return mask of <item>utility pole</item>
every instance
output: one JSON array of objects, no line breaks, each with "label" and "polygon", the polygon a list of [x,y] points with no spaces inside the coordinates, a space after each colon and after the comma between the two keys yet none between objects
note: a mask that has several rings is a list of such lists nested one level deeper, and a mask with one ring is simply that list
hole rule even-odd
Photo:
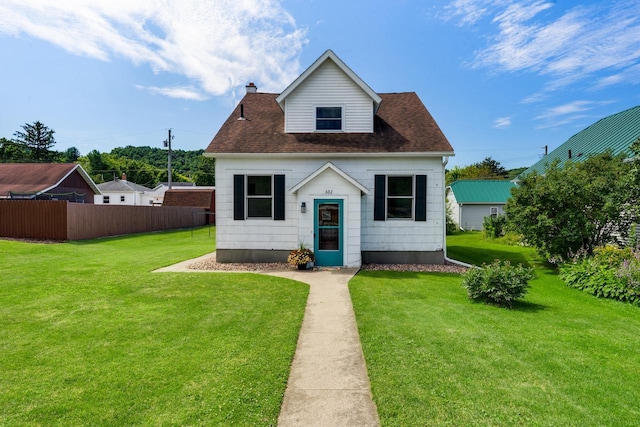
[{"label": "utility pole", "polygon": [[170,190],[172,187],[172,170],[171,161],[172,157],[171,146],[172,135],[171,128],[169,128],[168,131],[168,136],[167,140],[164,141],[164,146],[169,149],[168,150],[168,189]]}]

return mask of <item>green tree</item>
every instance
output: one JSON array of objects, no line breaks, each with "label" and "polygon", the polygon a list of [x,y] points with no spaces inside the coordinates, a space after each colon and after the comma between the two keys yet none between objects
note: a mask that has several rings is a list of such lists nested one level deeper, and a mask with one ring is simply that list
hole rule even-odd
[{"label": "green tree", "polygon": [[71,147],[69,148],[63,152],[61,157],[63,162],[68,163],[76,162],[80,156],[80,154],[79,150],[75,147]]},{"label": "green tree", "polygon": [[201,186],[215,186],[215,159],[210,157],[200,156],[198,163],[197,170],[194,175],[193,179],[196,185]]},{"label": "green tree", "polygon": [[14,133],[14,142],[26,148],[29,154],[29,161],[44,162],[51,161],[54,157],[56,153],[50,149],[55,145],[54,130],[37,121],[32,124],[26,124],[22,126],[23,131],[18,131]]},{"label": "green tree", "polygon": [[457,166],[448,171],[446,175],[446,184],[448,185],[458,180],[483,179],[506,179],[508,176],[508,171],[498,162],[490,157],[486,157],[483,161],[468,166],[462,167]]},{"label": "green tree", "polygon": [[107,162],[106,156],[94,149],[87,154],[86,159],[82,158],[80,162],[88,173],[96,183],[102,183],[110,179],[107,176],[105,180],[105,175],[109,172],[110,167]]},{"label": "green tree", "polygon": [[5,138],[0,138],[0,163],[12,163],[23,162],[28,161],[29,157],[29,153],[27,149],[22,144],[17,144],[13,141]]},{"label": "green tree", "polygon": [[547,166],[544,175],[533,173],[526,176],[521,180],[518,187],[512,190],[512,196],[506,204],[505,209],[510,227],[520,234],[543,255],[552,260],[558,258],[565,259],[573,254],[583,251],[590,254],[596,246],[625,240],[637,217],[637,213],[628,189],[630,164],[624,161],[625,155],[614,156],[609,152],[589,157],[582,162],[566,162],[561,169],[557,161]]}]

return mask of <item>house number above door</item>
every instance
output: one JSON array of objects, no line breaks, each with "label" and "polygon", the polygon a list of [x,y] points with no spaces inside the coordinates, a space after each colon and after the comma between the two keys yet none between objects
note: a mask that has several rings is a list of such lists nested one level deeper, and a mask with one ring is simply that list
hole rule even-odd
[{"label": "house number above door", "polygon": [[326,189],[328,190],[325,190],[325,194],[332,194],[333,192],[334,191],[330,189]]}]

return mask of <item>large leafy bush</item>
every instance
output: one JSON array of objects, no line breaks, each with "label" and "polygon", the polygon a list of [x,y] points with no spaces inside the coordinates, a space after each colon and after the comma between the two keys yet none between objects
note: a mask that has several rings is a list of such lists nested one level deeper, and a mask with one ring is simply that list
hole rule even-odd
[{"label": "large leafy bush", "polygon": [[482,301],[504,307],[512,307],[514,301],[524,296],[528,289],[528,281],[534,278],[533,269],[520,264],[516,265],[511,265],[509,261],[503,262],[496,260],[490,264],[483,264],[482,268],[472,269],[468,270],[463,276],[463,286],[467,291],[470,299],[477,301]]},{"label": "large leafy bush", "polygon": [[532,173],[521,179],[518,187],[512,190],[512,195],[504,209],[513,230],[523,235],[525,241],[549,259],[566,259],[581,250],[590,254],[596,247],[611,243],[621,243],[625,241],[639,213],[640,187],[640,164],[636,180],[632,167],[636,167],[635,163],[626,162],[626,154],[614,155],[610,152],[588,156],[584,161],[568,161],[563,164],[552,162],[542,174]]}]

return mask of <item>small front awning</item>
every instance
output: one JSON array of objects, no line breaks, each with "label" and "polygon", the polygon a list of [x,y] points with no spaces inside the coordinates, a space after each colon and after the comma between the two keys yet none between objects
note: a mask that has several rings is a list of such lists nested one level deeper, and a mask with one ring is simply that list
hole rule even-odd
[{"label": "small front awning", "polygon": [[330,169],[339,175],[344,179],[360,191],[364,195],[369,194],[369,190],[363,185],[353,178],[336,166],[331,162],[327,162],[320,168],[305,178],[289,190],[290,194],[295,194],[303,187],[307,184],[312,181],[323,173],[327,170]]}]

